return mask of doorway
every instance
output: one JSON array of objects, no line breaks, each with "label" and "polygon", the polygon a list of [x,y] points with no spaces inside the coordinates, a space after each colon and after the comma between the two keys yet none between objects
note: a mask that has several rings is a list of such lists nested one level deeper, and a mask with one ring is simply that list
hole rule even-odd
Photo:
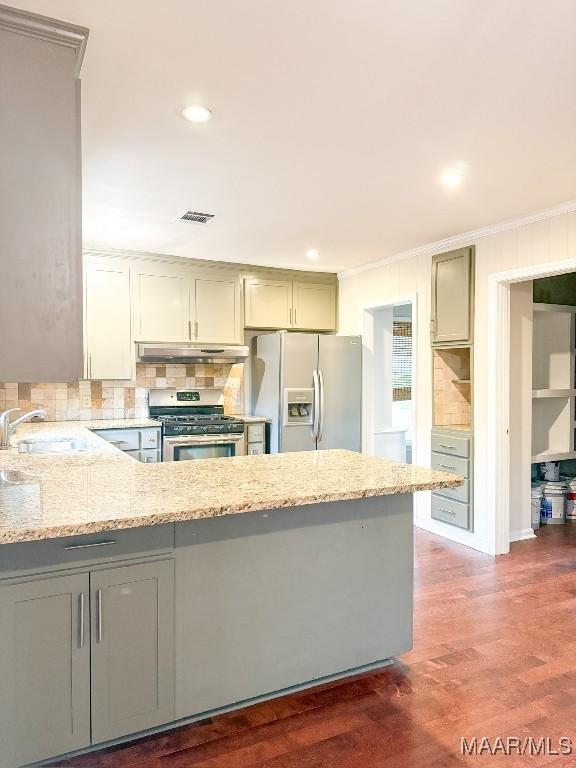
[{"label": "doorway", "polygon": [[371,305],[362,309],[363,342],[364,346],[363,365],[363,453],[411,464],[414,451],[414,417],[415,349],[413,341],[415,337],[415,296],[375,306]]},{"label": "doorway", "polygon": [[[562,309],[535,308],[533,297],[533,281],[575,272],[576,260],[572,259],[563,262],[551,263],[490,275],[488,308],[493,332],[492,337],[489,397],[494,404],[493,417],[489,425],[490,466],[493,470],[486,479],[487,497],[494,499],[494,554],[509,553],[511,541],[531,537],[531,482],[534,464],[555,459],[562,453],[570,453],[571,442],[575,437],[569,405],[560,409],[559,399],[571,400],[573,387],[541,386],[537,383],[543,375],[556,376],[558,359],[546,361],[546,350],[551,351],[551,344],[544,344],[545,357],[533,364],[534,316],[543,316],[542,330],[548,333],[548,318],[543,315],[549,312],[551,322],[562,327],[567,324],[555,317]],[[567,376],[574,377],[574,354],[568,353]],[[566,337],[566,346],[574,344],[574,334],[569,328]],[[571,428],[559,443],[558,439],[565,423]],[[555,345],[559,338],[556,332],[551,337]]]}]

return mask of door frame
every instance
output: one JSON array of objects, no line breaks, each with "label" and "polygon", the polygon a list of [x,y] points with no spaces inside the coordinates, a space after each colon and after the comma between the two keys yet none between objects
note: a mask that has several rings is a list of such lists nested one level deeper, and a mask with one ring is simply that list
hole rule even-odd
[{"label": "door frame", "polygon": [[510,550],[510,451],[509,428],[510,398],[510,284],[576,271],[576,257],[562,261],[552,262],[490,274],[488,278],[488,338],[493,340],[488,356],[488,400],[494,406],[488,422],[488,470],[486,478],[488,509],[493,508],[495,513],[489,517],[489,541],[493,543],[493,555],[507,554]]},{"label": "door frame", "polygon": [[371,453],[375,425],[373,409],[374,393],[374,339],[375,311],[405,304],[411,304],[412,308],[412,406],[412,431],[413,435],[412,456],[413,462],[416,454],[415,448],[418,431],[418,419],[417,400],[415,396],[418,372],[417,354],[418,324],[418,312],[417,293],[401,295],[383,300],[362,305],[359,309],[359,326],[362,337],[363,352],[362,359],[362,453]]}]

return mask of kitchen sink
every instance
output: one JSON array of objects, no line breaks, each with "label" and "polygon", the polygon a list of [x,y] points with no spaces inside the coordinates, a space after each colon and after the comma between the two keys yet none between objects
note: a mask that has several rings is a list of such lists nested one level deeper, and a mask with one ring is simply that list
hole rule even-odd
[{"label": "kitchen sink", "polygon": [[67,438],[47,438],[43,439],[25,439],[18,442],[18,449],[20,453],[56,453],[75,452],[87,450],[87,445],[86,441]]}]

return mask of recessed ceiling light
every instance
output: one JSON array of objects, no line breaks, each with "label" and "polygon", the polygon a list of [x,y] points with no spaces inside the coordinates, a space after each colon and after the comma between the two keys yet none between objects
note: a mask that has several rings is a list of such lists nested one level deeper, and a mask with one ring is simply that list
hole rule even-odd
[{"label": "recessed ceiling light", "polygon": [[441,179],[444,186],[451,189],[455,189],[460,187],[467,171],[467,164],[464,162],[459,162],[445,169],[442,175]]},{"label": "recessed ceiling light", "polygon": [[315,249],[309,249],[306,254],[307,258],[310,260],[317,260],[319,257],[319,251]]},{"label": "recessed ceiling light", "polygon": [[193,105],[185,108],[182,112],[182,116],[187,120],[194,123],[204,123],[209,121],[213,117],[211,110],[206,107],[199,105]]}]

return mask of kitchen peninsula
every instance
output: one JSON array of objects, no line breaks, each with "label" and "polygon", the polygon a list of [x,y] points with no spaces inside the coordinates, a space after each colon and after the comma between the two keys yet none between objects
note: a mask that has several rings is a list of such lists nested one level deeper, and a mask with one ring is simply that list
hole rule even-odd
[{"label": "kitchen peninsula", "polygon": [[147,465],[132,460],[78,422],[23,426],[15,438],[71,438],[85,450],[61,454],[21,454],[16,447],[0,454],[0,734],[2,768],[19,766],[195,719],[297,688],[383,665],[387,659],[409,649],[412,641],[412,492],[460,485],[456,476],[339,450],[238,457]]}]

